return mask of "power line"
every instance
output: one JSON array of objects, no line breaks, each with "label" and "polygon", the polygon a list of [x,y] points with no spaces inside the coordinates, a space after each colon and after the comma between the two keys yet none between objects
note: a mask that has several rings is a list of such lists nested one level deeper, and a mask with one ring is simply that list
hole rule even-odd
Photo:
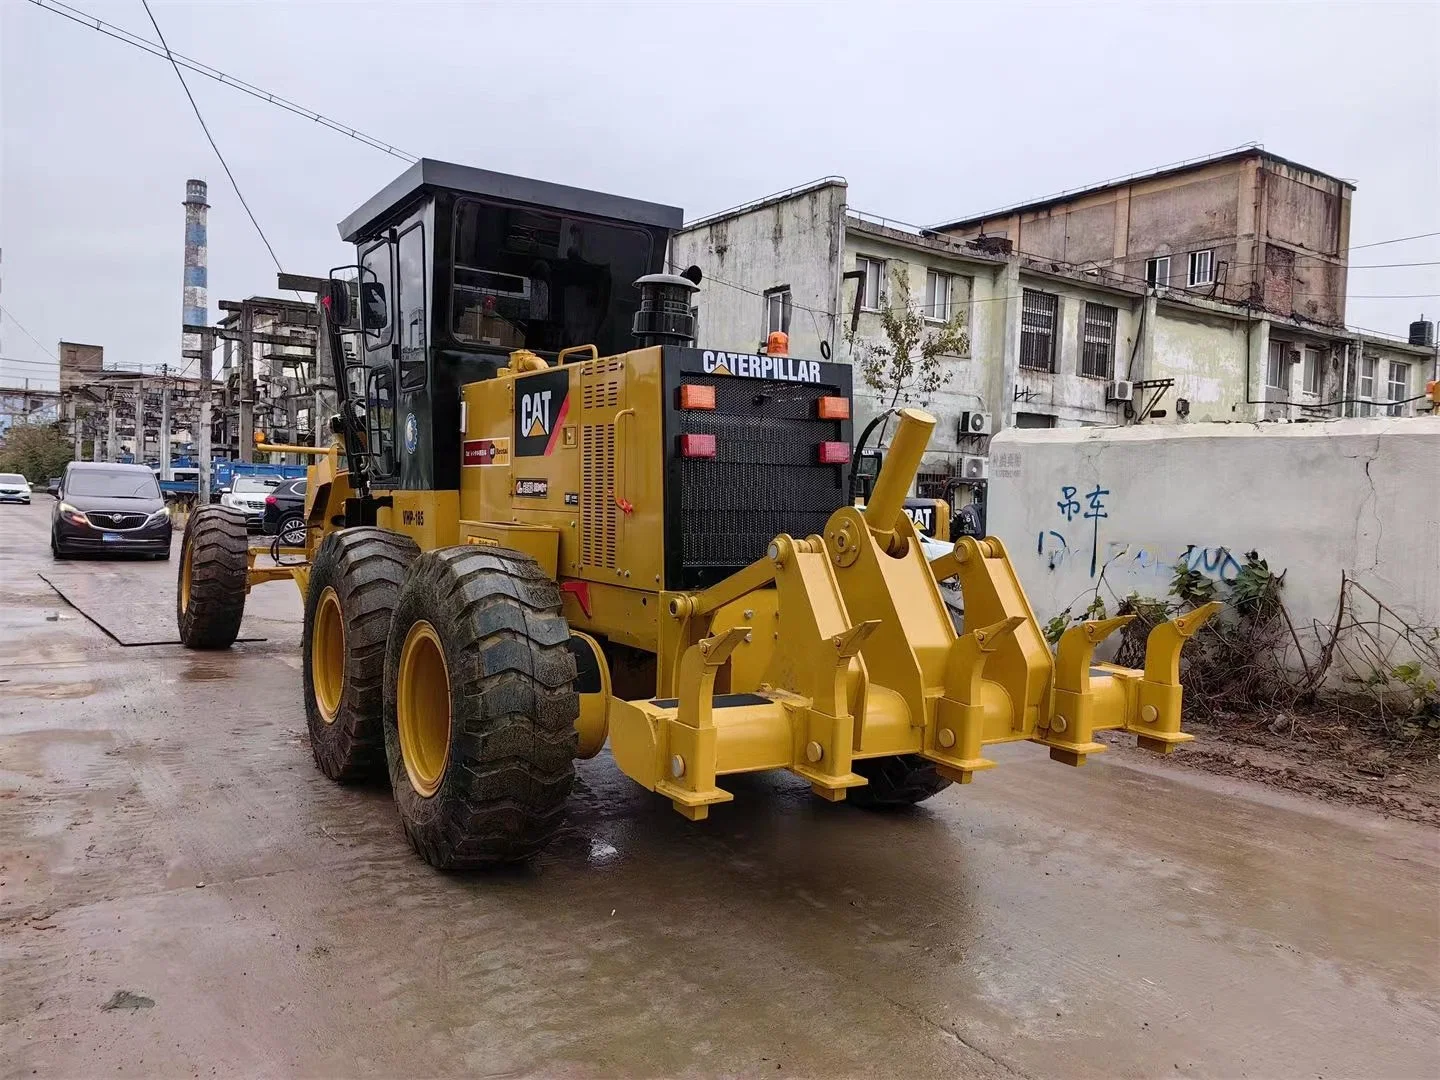
[{"label": "power line", "polygon": [[0,305],[0,313],[9,318],[25,335],[48,355],[58,364],[60,359],[42,343],[7,309]]},{"label": "power line", "polygon": [[340,122],[235,77],[195,59],[160,48],[152,42],[56,0],[29,0],[34,5],[158,57],[177,63],[189,70],[317,123],[370,147],[407,161],[417,161],[416,156]]},{"label": "power line", "polygon": [[140,0],[160,41],[199,123],[206,137],[222,166],[240,203],[243,207],[280,273],[285,273],[271,244],[244,197],[230,168],[213,137],[174,57],[150,8],[148,0]]},{"label": "power line", "polygon": [[1414,240],[1440,236],[1440,232],[1429,232],[1410,236],[1378,241],[1359,245],[1352,245],[1348,250],[1352,251],[1367,248]]}]

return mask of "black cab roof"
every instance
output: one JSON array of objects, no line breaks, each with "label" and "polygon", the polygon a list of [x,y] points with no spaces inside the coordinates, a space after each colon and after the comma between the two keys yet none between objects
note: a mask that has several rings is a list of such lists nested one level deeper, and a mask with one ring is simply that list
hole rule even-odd
[{"label": "black cab roof", "polygon": [[442,189],[618,221],[676,230],[683,224],[683,209],[656,203],[430,159],[421,159],[337,225],[343,241],[356,242],[389,225],[399,212],[423,194]]}]

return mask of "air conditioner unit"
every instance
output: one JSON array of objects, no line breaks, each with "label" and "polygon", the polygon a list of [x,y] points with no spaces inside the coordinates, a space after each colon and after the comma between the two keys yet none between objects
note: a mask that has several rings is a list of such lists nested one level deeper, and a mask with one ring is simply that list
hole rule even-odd
[{"label": "air conditioner unit", "polygon": [[968,411],[962,413],[958,433],[959,437],[987,435],[991,434],[992,427],[990,414],[982,412]]},{"label": "air conditioner unit", "polygon": [[964,480],[986,480],[988,476],[988,466],[989,462],[987,457],[979,456],[963,455],[961,459],[961,475]]},{"label": "air conditioner unit", "polygon": [[1126,380],[1111,381],[1107,386],[1107,402],[1129,402],[1133,400],[1134,391],[1133,382]]}]

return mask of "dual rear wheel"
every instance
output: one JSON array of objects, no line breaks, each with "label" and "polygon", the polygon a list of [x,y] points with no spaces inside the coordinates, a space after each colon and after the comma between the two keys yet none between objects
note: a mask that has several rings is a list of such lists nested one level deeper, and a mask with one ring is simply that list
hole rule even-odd
[{"label": "dual rear wheel", "polygon": [[414,849],[437,868],[462,869],[526,859],[544,847],[559,826],[574,775],[579,699],[574,687],[576,669],[558,588],[528,556],[503,548],[464,546],[421,554],[408,538],[380,529],[356,528],[329,535],[315,557],[307,595],[303,651],[306,710],[315,759],[322,772],[338,781],[356,781],[387,770],[405,831]]}]

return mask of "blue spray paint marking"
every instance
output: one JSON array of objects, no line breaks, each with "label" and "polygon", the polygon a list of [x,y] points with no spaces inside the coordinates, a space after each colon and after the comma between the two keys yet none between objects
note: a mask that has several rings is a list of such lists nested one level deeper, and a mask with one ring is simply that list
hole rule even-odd
[{"label": "blue spray paint marking", "polygon": [[1233,584],[1237,578],[1242,566],[1225,547],[1210,549],[1189,545],[1182,558],[1188,570],[1201,572],[1218,579],[1226,584]]},{"label": "blue spray paint marking", "polygon": [[1109,516],[1105,509],[1102,498],[1110,493],[1108,489],[1102,489],[1097,482],[1096,488],[1086,495],[1089,507],[1082,516],[1095,522],[1092,528],[1092,552],[1090,573],[1092,578],[1096,576],[1098,556],[1098,532],[1099,520]]},{"label": "blue spray paint marking", "polygon": [[1081,507],[1074,497],[1079,489],[1071,486],[1061,486],[1062,499],[1056,504],[1067,522],[1073,521],[1075,515],[1080,512]]}]

